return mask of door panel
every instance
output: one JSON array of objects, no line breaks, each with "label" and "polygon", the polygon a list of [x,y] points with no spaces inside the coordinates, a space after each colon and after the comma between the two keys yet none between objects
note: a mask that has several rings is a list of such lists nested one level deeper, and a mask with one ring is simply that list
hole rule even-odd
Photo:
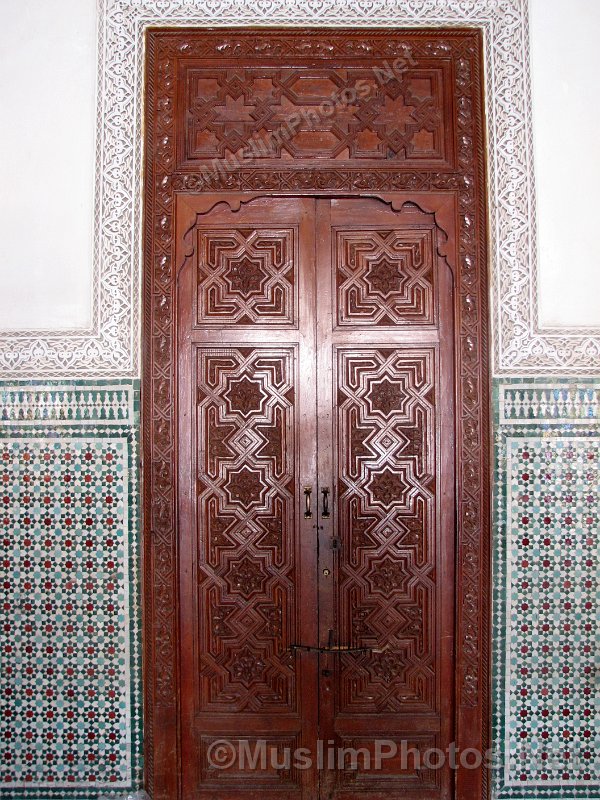
[{"label": "door panel", "polygon": [[287,644],[296,638],[294,552],[296,478],[295,451],[295,403],[294,348],[232,348],[196,347],[197,427],[198,472],[196,518],[198,527],[198,608],[205,610],[199,617],[199,712],[258,712],[279,713],[296,710],[297,696],[294,665]]},{"label": "door panel", "polygon": [[[332,575],[326,578],[320,568],[320,625],[322,642],[332,628],[340,653],[321,656],[328,677],[320,684],[325,712],[321,717],[321,735],[343,748],[367,749],[371,763],[360,757],[356,766],[322,773],[323,797],[377,796],[383,791],[387,797],[432,798],[452,796],[449,769],[428,770],[401,755],[403,740],[407,749],[447,748],[453,736],[455,562],[453,332],[452,274],[445,260],[437,255],[440,233],[432,216],[411,203],[398,213],[376,200],[319,200],[318,305],[319,454],[332,449],[325,468],[319,467],[322,481],[333,475],[334,515],[324,527],[321,551]],[[377,759],[377,740],[395,742],[398,758]]]},{"label": "door panel", "polygon": [[[235,211],[223,203],[203,214],[200,200],[184,196],[177,209],[182,270],[179,279],[180,561],[183,796],[220,798],[296,795],[304,800],[354,797],[450,798],[450,771],[424,769],[401,760],[401,743],[418,750],[448,747],[453,729],[454,522],[452,277],[446,261],[438,255],[440,233],[432,216],[412,204],[397,212],[381,201],[361,199],[256,198]],[[399,754],[381,761],[376,748],[393,740]],[[218,762],[224,740],[233,742],[232,764]],[[294,754],[301,747],[310,758],[310,768],[300,768]],[[318,752],[334,747],[334,760],[319,764]],[[342,748],[365,751],[355,764]]]},{"label": "door panel", "polygon": [[[181,571],[183,796],[188,797],[255,797],[257,791],[300,795],[301,787],[315,783],[314,775],[260,760],[260,748],[281,752],[310,744],[316,739],[316,663],[295,656],[289,645],[316,637],[316,552],[310,545],[312,521],[300,515],[301,488],[315,475],[314,254],[314,200],[259,201],[234,213],[224,203],[207,214],[198,213],[193,198],[184,198],[177,209],[184,266],[180,275],[179,364]],[[248,740],[247,763],[240,759],[228,766],[218,741]]]},{"label": "door panel", "polygon": [[297,261],[298,257],[297,227],[279,228],[262,226],[251,228],[224,229],[210,228],[198,232],[198,266],[196,274],[197,300],[196,326],[250,325],[295,327],[297,323],[298,303]]},{"label": "door panel", "polygon": [[339,527],[341,542],[338,573],[339,629],[341,640],[369,648],[366,652],[341,656],[338,706],[339,714],[393,715],[438,712],[439,690],[435,667],[435,569],[436,563],[435,448],[430,445],[436,422],[434,397],[435,349],[377,348],[337,348],[338,404],[337,434]]},{"label": "door panel", "polygon": [[380,326],[433,325],[436,320],[434,299],[435,291],[434,280],[432,231],[383,229],[347,229],[336,229],[333,250],[337,290],[335,298],[337,326],[375,325]]}]

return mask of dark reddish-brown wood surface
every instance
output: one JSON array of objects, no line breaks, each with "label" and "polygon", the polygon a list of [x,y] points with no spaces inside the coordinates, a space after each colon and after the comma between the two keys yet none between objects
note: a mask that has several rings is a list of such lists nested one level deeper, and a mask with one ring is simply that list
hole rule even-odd
[{"label": "dark reddish-brown wood surface", "polygon": [[[483,769],[415,769],[398,757],[376,764],[376,741],[393,740],[417,751],[487,747],[488,497],[485,227],[480,35],[475,31],[229,31],[152,30],[147,41],[144,344],[146,783],[153,798],[278,798],[477,798],[488,792]],[[215,741],[263,741],[278,753],[304,746],[314,757],[312,769],[272,765],[215,767]],[[317,769],[317,740],[329,746],[370,750],[373,763],[353,769],[347,758],[328,768]]]},{"label": "dark reddish-brown wood surface", "polygon": [[377,200],[318,200],[318,445],[320,482],[332,486],[332,514],[321,530],[319,615],[321,644],[326,646],[330,629],[340,646],[366,650],[323,654],[321,668],[320,737],[344,748],[368,749],[372,768],[325,770],[321,773],[321,797],[390,796],[416,798],[450,797],[452,778],[448,769],[414,771],[408,761],[403,767],[401,747],[396,758],[377,762],[377,741],[406,742],[406,750],[447,749],[453,740],[455,499],[454,440],[453,278],[446,260],[438,252],[455,250],[454,232],[441,233],[432,214],[426,214],[410,201],[397,213]]},{"label": "dark reddish-brown wood surface", "polygon": [[179,515],[181,646],[181,710],[182,784],[184,797],[247,796],[258,790],[295,790],[303,783],[309,792],[316,779],[312,771],[275,770],[270,767],[243,770],[238,763],[226,770],[210,763],[215,741],[247,739],[250,747],[297,749],[317,740],[317,662],[294,653],[291,644],[317,641],[317,552],[313,518],[304,518],[300,505],[303,487],[315,484],[317,464],[315,400],[315,271],[314,200],[293,198],[255,199],[235,212],[222,202],[206,215],[196,212],[206,202],[186,195],[177,200],[178,257],[185,265],[180,274],[178,307]]}]

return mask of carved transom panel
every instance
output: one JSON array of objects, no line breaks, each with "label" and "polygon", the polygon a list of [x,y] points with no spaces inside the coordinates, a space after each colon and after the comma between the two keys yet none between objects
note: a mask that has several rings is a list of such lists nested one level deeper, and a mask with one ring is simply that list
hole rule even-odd
[{"label": "carved transom panel", "polygon": [[284,161],[309,159],[399,161],[422,165],[425,161],[451,166],[453,154],[444,94],[448,88],[447,65],[426,68],[413,62],[410,47],[406,45],[403,56],[396,56],[396,69],[383,62],[379,68],[314,69],[274,68],[186,68],[183,83],[185,94],[184,129],[180,136],[179,165],[190,167],[212,159],[224,159],[231,156],[262,162],[273,159]]},{"label": "carved transom panel", "polygon": [[433,232],[429,230],[400,231],[388,230],[363,231],[341,230],[336,231],[335,271],[338,293],[337,322],[338,326],[353,325],[368,325],[389,326],[413,324],[431,324],[435,323],[433,261]]}]

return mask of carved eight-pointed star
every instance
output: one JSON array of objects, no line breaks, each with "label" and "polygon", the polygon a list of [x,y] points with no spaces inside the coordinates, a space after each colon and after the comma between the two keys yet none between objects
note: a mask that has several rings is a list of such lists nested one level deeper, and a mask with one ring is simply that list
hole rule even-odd
[{"label": "carved eight-pointed star", "polygon": [[375,502],[380,502],[383,506],[388,507],[394,504],[405,504],[406,493],[410,490],[410,486],[406,483],[402,475],[387,468],[373,476],[368,487],[368,488]]},{"label": "carved eight-pointed star", "polygon": [[224,486],[224,488],[232,503],[239,504],[245,508],[249,508],[252,505],[260,503],[267,488],[262,471],[252,470],[245,466],[239,470],[234,472],[230,472],[228,479]]},{"label": "carved eight-pointed star", "polygon": [[410,568],[408,563],[406,557],[401,556],[395,559],[387,556],[380,561],[374,563],[369,573],[369,577],[374,588],[384,594],[388,596],[396,592],[405,592],[410,575]]},{"label": "carved eight-pointed star", "polygon": [[380,412],[387,416],[394,411],[399,411],[403,408],[404,395],[401,384],[385,378],[378,383],[373,383],[368,396],[368,400],[373,410]]},{"label": "carved eight-pointed star", "polygon": [[231,562],[228,572],[224,576],[232,591],[236,591],[247,598],[255,592],[263,591],[264,585],[268,577],[263,567],[262,561],[256,561],[245,556],[240,560]]},{"label": "carved eight-pointed star", "polygon": [[231,291],[235,291],[245,297],[262,292],[263,286],[268,277],[263,267],[262,262],[258,259],[252,259],[246,255],[239,259],[230,259],[228,268],[224,273],[224,278],[229,285]]},{"label": "carved eight-pointed star", "polygon": [[227,400],[230,410],[241,414],[246,417],[250,414],[260,411],[262,402],[267,398],[261,387],[260,381],[256,381],[245,376],[240,379],[234,379],[230,381],[228,390],[224,392],[223,397]]},{"label": "carved eight-pointed star", "polygon": [[400,270],[400,266],[398,262],[394,262],[383,256],[377,261],[371,262],[365,274],[365,279],[371,290],[378,292],[384,296],[387,296],[392,293],[401,291],[404,278]]},{"label": "carved eight-pointed star", "polygon": [[264,660],[257,654],[252,652],[247,646],[238,653],[234,653],[230,662],[230,672],[233,678],[247,685],[262,679],[264,670],[266,665]]},{"label": "carved eight-pointed star", "polygon": [[406,672],[408,668],[408,664],[405,660],[406,653],[391,652],[387,651],[383,653],[374,653],[372,659],[370,667],[373,673],[380,679],[389,684],[396,679],[404,680]]}]

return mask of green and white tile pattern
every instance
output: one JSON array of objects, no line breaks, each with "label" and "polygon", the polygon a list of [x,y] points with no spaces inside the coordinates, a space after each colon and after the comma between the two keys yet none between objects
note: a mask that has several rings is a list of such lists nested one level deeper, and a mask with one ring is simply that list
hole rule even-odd
[{"label": "green and white tile pattern", "polygon": [[133,383],[110,385],[3,386],[0,390],[4,419],[0,428],[0,601],[3,610],[0,631],[0,792],[11,797],[91,797],[116,793],[121,795],[138,788],[141,780],[141,749],[138,470],[139,389]]},{"label": "green and white tile pattern", "polygon": [[600,793],[600,748],[597,712],[595,659],[598,634],[598,543],[600,492],[600,441],[598,384],[539,381],[498,381],[494,388],[496,403],[494,598],[494,733],[497,767],[494,771],[493,785],[495,798],[555,798],[598,797]]}]

